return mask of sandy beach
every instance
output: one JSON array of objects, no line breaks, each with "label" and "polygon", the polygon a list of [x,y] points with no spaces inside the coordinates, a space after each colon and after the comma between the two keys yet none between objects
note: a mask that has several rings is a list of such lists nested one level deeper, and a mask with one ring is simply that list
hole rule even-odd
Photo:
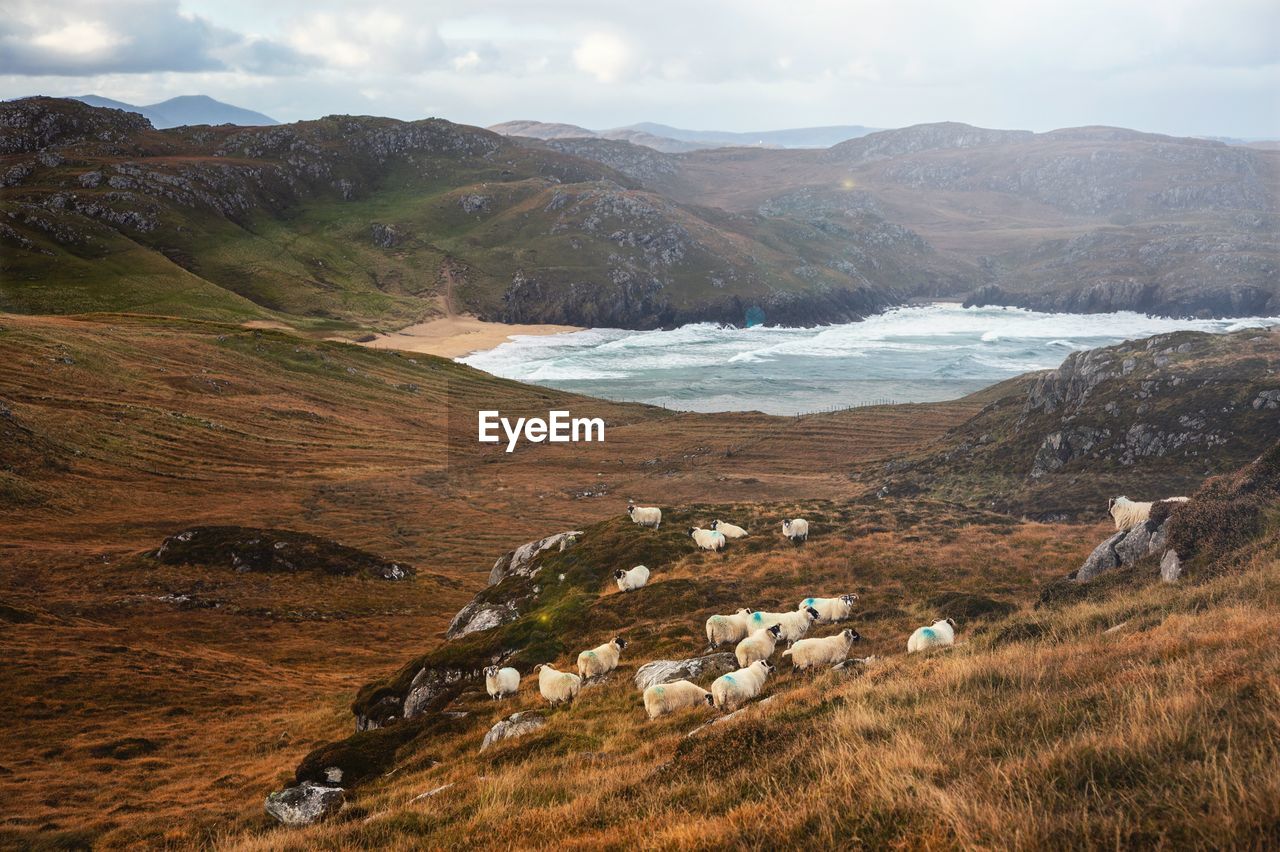
[{"label": "sandy beach", "polygon": [[375,348],[385,348],[424,353],[450,358],[462,357],[471,353],[496,347],[513,335],[545,335],[582,330],[578,327],[561,325],[518,325],[481,321],[471,316],[444,317],[413,325],[392,333],[379,335],[373,340],[361,344]]}]

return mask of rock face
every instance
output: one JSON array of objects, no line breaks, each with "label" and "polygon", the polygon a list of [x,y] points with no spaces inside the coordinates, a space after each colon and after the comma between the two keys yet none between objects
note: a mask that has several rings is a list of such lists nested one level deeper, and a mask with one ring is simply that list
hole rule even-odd
[{"label": "rock face", "polygon": [[345,792],[342,788],[321,786],[308,781],[268,795],[264,807],[267,813],[284,825],[296,827],[310,825],[320,821],[339,810],[345,801]]},{"label": "rock face", "polygon": [[545,726],[545,720],[540,714],[533,712],[517,712],[495,724],[484,736],[480,749],[481,753],[492,745],[502,740],[521,736],[539,729]]},{"label": "rock face", "polygon": [[231,568],[240,573],[291,573],[310,572],[342,576],[360,575],[382,580],[406,580],[416,573],[413,567],[403,563],[388,561],[373,554],[313,535],[286,530],[249,528],[236,526],[202,526],[189,529],[165,539],[154,555],[158,561],[168,564],[192,564]]},{"label": "rock face", "polygon": [[505,554],[496,561],[489,576],[488,585],[495,586],[508,576],[532,577],[537,571],[530,568],[535,557],[546,551],[555,548],[562,552],[570,547],[577,538],[582,535],[582,531],[567,531],[552,535],[536,541],[527,543],[516,549]]},{"label": "rock face", "polygon": [[[1149,520],[1126,531],[1117,532],[1096,547],[1075,574],[1076,582],[1086,582],[1101,574],[1119,567],[1131,565],[1144,557],[1162,553],[1161,574],[1168,582],[1176,579],[1181,570],[1179,558],[1173,550],[1165,548],[1168,520],[1158,525]],[[1166,564],[1170,567],[1166,573]]]},{"label": "rock face", "polygon": [[459,638],[475,632],[491,629],[516,619],[520,613],[515,601],[496,603],[489,603],[473,600],[455,615],[446,632],[446,638],[451,639]]},{"label": "rock face", "polygon": [[424,668],[414,678],[403,705],[403,719],[411,719],[423,713],[434,699],[445,692],[449,687],[466,677],[468,673],[452,669],[430,669]]},{"label": "rock face", "polygon": [[683,679],[694,681],[704,677],[716,677],[736,669],[737,665],[733,654],[728,652],[719,652],[703,656],[681,660],[659,660],[645,664],[638,669],[634,677],[635,686],[642,691],[652,685],[672,682]]}]

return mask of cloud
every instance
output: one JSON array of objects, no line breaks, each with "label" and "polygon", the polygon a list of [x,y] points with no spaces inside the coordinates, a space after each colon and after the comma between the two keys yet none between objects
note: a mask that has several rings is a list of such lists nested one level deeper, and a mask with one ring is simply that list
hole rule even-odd
[{"label": "cloud", "polygon": [[575,65],[602,83],[614,83],[635,70],[635,62],[633,52],[628,43],[618,36],[607,32],[592,32],[582,38],[573,53]]},{"label": "cloud", "polygon": [[202,17],[182,13],[176,0],[114,0],[109,4],[86,0],[68,0],[54,4],[32,0],[14,0],[0,20],[0,74],[26,76],[172,72],[193,72],[236,69],[275,73],[300,67],[299,57],[288,48],[265,39],[249,37],[214,24]]}]

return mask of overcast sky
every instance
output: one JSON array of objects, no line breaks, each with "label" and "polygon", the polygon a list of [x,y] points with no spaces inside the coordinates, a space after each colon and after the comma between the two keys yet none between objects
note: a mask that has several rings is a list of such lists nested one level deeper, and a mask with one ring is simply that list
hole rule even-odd
[{"label": "overcast sky", "polygon": [[97,94],[142,105],[180,94],[205,94],[288,121],[336,113],[377,114],[407,119],[435,116],[482,126],[517,118],[576,123],[596,130],[648,120],[698,129],[747,130],[837,124],[889,127],[943,120],[1040,131],[1066,126],[1106,124],[1177,134],[1280,138],[1280,3],[1275,0],[859,0],[584,0],[441,0],[429,3],[230,0],[5,0],[0,22],[0,96]]}]

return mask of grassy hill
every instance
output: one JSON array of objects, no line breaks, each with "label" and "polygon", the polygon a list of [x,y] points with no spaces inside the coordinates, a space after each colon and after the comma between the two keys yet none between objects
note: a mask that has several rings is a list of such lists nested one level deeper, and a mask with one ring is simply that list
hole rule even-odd
[{"label": "grassy hill", "polygon": [[700,320],[743,322],[747,307],[760,305],[773,322],[807,323],[855,319],[902,300],[901,290],[921,280],[956,277],[915,235],[871,217],[836,228],[678,203],[595,161],[437,119],[414,122],[346,116],[272,127],[186,127],[157,131],[137,115],[63,100],[31,98],[0,105],[3,222],[0,309],[28,313],[64,314],[103,310],[179,315],[197,319],[270,319],[317,331],[394,327],[455,310],[501,321],[651,327]]}]

